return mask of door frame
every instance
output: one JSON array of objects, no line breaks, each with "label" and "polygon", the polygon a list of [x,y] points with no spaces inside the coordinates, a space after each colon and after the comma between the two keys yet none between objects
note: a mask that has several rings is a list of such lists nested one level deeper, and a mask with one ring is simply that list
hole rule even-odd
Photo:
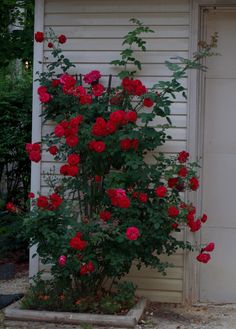
[{"label": "door frame", "polygon": [[[190,154],[191,160],[199,159],[201,168],[202,167],[203,160],[204,122],[205,85],[205,77],[204,72],[200,72],[195,70],[190,70],[189,75],[188,84],[189,98],[188,102],[187,135],[187,149]],[[236,0],[190,0],[190,14],[191,12],[190,34],[189,57],[191,58],[198,49],[198,40],[206,40],[206,14],[208,10],[222,10],[232,8],[236,8]],[[184,259],[184,281],[183,302],[193,304],[199,302],[200,292],[200,286],[199,263],[196,263],[195,255],[186,252]],[[189,195],[188,199],[194,204],[197,205],[197,213],[201,215],[202,209],[202,191],[201,187],[193,197]],[[185,235],[185,239],[189,241],[194,245],[199,245],[201,237],[200,233],[194,234],[186,230]],[[200,180],[200,186],[202,186],[202,172],[200,168],[198,173]]]}]

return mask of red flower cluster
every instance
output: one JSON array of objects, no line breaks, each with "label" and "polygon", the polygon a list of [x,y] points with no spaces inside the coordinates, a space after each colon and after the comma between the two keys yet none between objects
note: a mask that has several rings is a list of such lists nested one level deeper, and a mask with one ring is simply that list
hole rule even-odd
[{"label": "red flower cluster", "polygon": [[130,206],[130,201],[126,194],[126,191],[123,189],[109,189],[107,192],[109,197],[110,197],[112,205],[116,207],[125,208],[129,208]]},{"label": "red flower cluster", "polygon": [[43,86],[40,86],[37,91],[39,96],[39,99],[41,103],[48,103],[52,98],[52,97],[48,92],[47,88]]},{"label": "red flower cluster", "polygon": [[85,75],[83,79],[85,83],[90,84],[98,82],[98,81],[101,77],[101,75],[100,71],[96,70],[92,70],[92,71]]},{"label": "red flower cluster", "polygon": [[109,219],[110,221],[111,216],[111,212],[107,211],[108,210],[105,210],[101,211],[99,215],[101,220],[105,221],[106,223]]},{"label": "red flower cluster", "polygon": [[78,233],[74,236],[76,237],[71,238],[70,242],[69,243],[70,247],[74,249],[82,251],[83,250],[87,247],[87,243],[84,239],[83,241],[82,234],[80,232],[76,232]]},{"label": "red flower cluster", "polygon": [[117,126],[120,126],[125,125],[129,122],[135,123],[137,119],[137,114],[136,112],[131,110],[127,112],[126,112],[123,110],[117,110],[111,113],[109,118],[111,122]]},{"label": "red flower cluster", "polygon": [[104,86],[101,84],[97,83],[97,84],[92,85],[92,92],[94,96],[98,97],[102,95],[105,90]]},{"label": "red flower cluster", "polygon": [[117,128],[115,124],[111,121],[110,120],[106,122],[102,117],[98,117],[97,119],[96,117],[96,121],[95,123],[92,127],[92,134],[96,136],[106,136],[115,132]]},{"label": "red flower cluster", "polygon": [[206,263],[211,259],[211,255],[208,253],[213,251],[215,247],[215,245],[212,241],[211,243],[209,243],[206,247],[201,250],[201,252],[196,258],[199,262]]},{"label": "red flower cluster", "polygon": [[88,145],[91,150],[96,152],[98,153],[102,153],[104,152],[106,148],[106,144],[102,141],[99,141],[94,140],[90,141]]},{"label": "red flower cluster", "polygon": [[172,177],[174,178],[170,178],[168,181],[168,187],[173,188],[171,189],[175,188],[179,191],[183,191],[185,187],[184,183],[180,181],[182,180],[179,179],[179,177]]},{"label": "red flower cluster", "polygon": [[194,191],[198,189],[199,187],[199,182],[197,178],[195,177],[193,177],[189,179],[189,185],[190,189]]},{"label": "red flower cluster", "polygon": [[140,96],[146,93],[147,92],[147,88],[143,85],[141,81],[137,79],[135,80],[130,79],[130,78],[127,77],[123,79],[122,84],[123,89],[131,95]]},{"label": "red flower cluster", "polygon": [[68,164],[62,165],[60,169],[60,173],[63,175],[68,176],[73,176],[71,177],[77,176],[79,172],[79,168],[78,165],[80,161],[80,157],[78,154],[74,153],[73,153],[69,155],[67,159]]},{"label": "red flower cluster", "polygon": [[52,211],[57,209],[62,203],[63,201],[61,197],[58,194],[54,193],[50,195],[49,198],[45,196],[39,196],[36,203],[38,207],[43,209],[50,210]]},{"label": "red flower cluster", "polygon": [[133,192],[132,196],[133,198],[137,198],[141,203],[146,203],[148,201],[148,197],[147,193],[142,192],[138,193],[140,192]]},{"label": "red flower cluster", "polygon": [[80,268],[80,274],[81,276],[86,275],[90,273],[94,272],[95,268],[93,262],[91,261],[87,262],[89,263],[83,264]]},{"label": "red flower cluster", "polygon": [[185,151],[181,151],[178,155],[178,156],[177,160],[181,163],[185,163],[188,159],[189,157],[189,153]]},{"label": "red flower cluster", "polygon": [[178,208],[174,206],[170,206],[167,210],[168,214],[168,216],[174,218],[178,216],[179,214],[179,210]]},{"label": "red flower cluster", "polygon": [[138,139],[131,139],[127,138],[120,141],[120,146],[121,150],[126,151],[130,150],[131,149],[137,150],[139,143]]},{"label": "red flower cluster", "polygon": [[191,232],[195,232],[201,229],[202,223],[204,223],[207,221],[207,217],[204,213],[202,217],[202,218],[195,220],[196,208],[194,207],[190,207],[190,209],[188,209],[188,214],[186,216],[187,221],[187,225],[189,226]]},{"label": "red flower cluster", "polygon": [[79,125],[83,122],[83,117],[82,115],[78,115],[70,120],[71,121],[63,121],[55,127],[54,132],[54,134],[58,137],[65,137],[66,139],[66,144],[70,147],[74,147],[78,144],[79,140],[77,135],[78,133],[78,129]]},{"label": "red flower cluster", "polygon": [[154,101],[152,99],[148,98],[144,98],[143,103],[144,106],[150,108],[148,107],[152,107],[154,103]]},{"label": "red flower cluster", "polygon": [[35,143],[31,144],[32,143],[27,143],[25,149],[29,156],[29,159],[34,162],[38,163],[41,159],[41,147],[39,143]]},{"label": "red flower cluster", "polygon": [[127,227],[126,234],[127,239],[132,241],[137,240],[140,235],[140,233],[137,227],[129,227],[128,229]]}]

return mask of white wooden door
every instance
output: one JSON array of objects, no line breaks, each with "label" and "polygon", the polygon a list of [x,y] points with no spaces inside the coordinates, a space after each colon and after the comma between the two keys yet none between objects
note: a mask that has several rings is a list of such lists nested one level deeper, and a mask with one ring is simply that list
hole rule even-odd
[{"label": "white wooden door", "polygon": [[207,213],[209,218],[202,231],[201,236],[202,243],[214,241],[216,245],[216,249],[212,256],[212,260],[207,264],[200,265],[200,301],[223,302],[236,302],[236,11],[232,10],[220,10],[220,9],[209,11],[206,24],[208,38],[215,31],[219,33],[218,51],[221,55],[208,60],[207,65],[209,69],[206,75],[204,126],[203,169],[203,211]]}]

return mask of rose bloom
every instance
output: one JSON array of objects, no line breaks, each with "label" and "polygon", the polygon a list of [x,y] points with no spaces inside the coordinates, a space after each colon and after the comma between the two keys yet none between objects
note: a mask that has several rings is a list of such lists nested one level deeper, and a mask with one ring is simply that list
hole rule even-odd
[{"label": "rose bloom", "polygon": [[47,209],[49,206],[48,198],[45,196],[39,196],[37,200],[37,206],[40,208]]},{"label": "rose bloom", "polygon": [[67,257],[63,255],[61,255],[58,259],[58,264],[61,266],[65,266],[67,259]]},{"label": "rose bloom", "polygon": [[188,224],[189,228],[190,226],[190,231],[193,232],[198,232],[196,231],[200,230],[201,226],[201,222],[200,219],[195,220],[197,221],[189,221]]},{"label": "rose bloom", "polygon": [[196,177],[193,177],[189,179],[189,183],[190,189],[194,191],[198,189],[199,185],[199,181],[198,180]]},{"label": "rose bloom", "polygon": [[67,39],[65,35],[61,34],[62,35],[58,36],[58,39],[59,43],[64,44],[65,43]]},{"label": "rose bloom", "polygon": [[57,137],[61,137],[64,136],[65,132],[65,131],[64,127],[60,124],[59,124],[55,127],[54,132],[54,133]]},{"label": "rose bloom", "polygon": [[47,93],[47,88],[45,86],[42,86],[38,87],[37,91],[38,95],[41,95]]},{"label": "rose bloom", "polygon": [[70,147],[74,147],[78,144],[79,140],[77,136],[69,135],[71,136],[66,137],[66,144]]},{"label": "rose bloom", "polygon": [[179,211],[177,207],[173,206],[170,206],[168,209],[168,216],[172,217],[173,218],[177,217],[179,215]]},{"label": "rose bloom", "polygon": [[52,42],[49,42],[48,44],[48,48],[53,48],[53,46],[54,46]]},{"label": "rose bloom", "polygon": [[105,222],[109,220],[111,217],[111,213],[109,211],[105,210],[103,211],[101,211],[99,215],[101,220],[105,221]]},{"label": "rose bloom", "polygon": [[80,268],[80,275],[83,276],[87,274],[89,272],[87,264],[83,264]]},{"label": "rose bloom", "polygon": [[106,148],[106,144],[102,141],[95,141],[93,145],[93,150],[98,153],[100,153],[104,152]]},{"label": "rose bloom", "polygon": [[189,153],[185,151],[181,151],[178,155],[178,156],[177,160],[181,163],[185,163],[188,159],[189,157]]},{"label": "rose bloom", "polygon": [[81,251],[85,249],[87,246],[87,242],[78,236],[76,236],[72,238],[69,243],[70,247]]},{"label": "rose bloom", "polygon": [[58,149],[57,146],[53,145],[55,146],[51,146],[48,148],[48,152],[53,155],[56,155],[58,153]]},{"label": "rose bloom", "polygon": [[49,197],[51,202],[54,209],[56,209],[62,204],[63,200],[58,194],[54,193],[49,196],[51,197]]},{"label": "rose bloom", "polygon": [[149,98],[145,98],[143,102],[143,105],[146,107],[152,107],[154,103],[153,100],[152,100]]},{"label": "rose bloom", "polygon": [[202,249],[202,253],[203,252],[207,251],[205,252],[211,252],[215,249],[215,245],[214,242],[212,242],[207,245],[207,246]]},{"label": "rose bloom", "polygon": [[46,93],[42,94],[40,94],[39,98],[41,103],[47,103],[51,100],[52,96],[50,94]]},{"label": "rose bloom", "polygon": [[70,176],[74,177],[78,175],[79,171],[79,170],[78,166],[70,165],[69,165],[66,170],[67,170],[67,175]]},{"label": "rose bloom", "polygon": [[176,187],[176,186],[178,183],[178,178],[176,177],[172,177],[174,178],[170,178],[168,181],[168,187],[172,188]]},{"label": "rose bloom", "polygon": [[131,147],[131,140],[128,138],[124,139],[120,141],[120,146],[121,150],[128,151]]},{"label": "rose bloom", "polygon": [[208,262],[211,258],[210,254],[206,253],[202,253],[200,254],[195,258],[200,262],[205,263],[209,263]]},{"label": "rose bloom", "polygon": [[113,112],[112,112],[109,117],[110,121],[114,122],[115,124],[119,124],[123,122],[125,119],[126,114],[125,111],[121,110],[117,110]]},{"label": "rose bloom", "polygon": [[35,33],[35,41],[38,42],[43,42],[44,38],[44,33],[43,32],[39,32],[39,31]]},{"label": "rose bloom", "polygon": [[88,271],[91,273],[94,272],[95,268],[93,262],[91,261],[90,260],[87,264]]},{"label": "rose bloom", "polygon": [[179,169],[178,174],[178,175],[182,177],[186,177],[188,173],[188,169],[185,167],[183,167]]},{"label": "rose bloom", "polygon": [[29,192],[28,194],[28,198],[31,199],[35,197],[35,194],[33,192]]},{"label": "rose bloom", "polygon": [[155,193],[157,196],[162,198],[166,196],[167,194],[167,188],[164,186],[160,186],[155,189]]},{"label": "rose bloom", "polygon": [[148,200],[148,195],[145,193],[141,192],[139,195],[139,201],[143,203],[146,203]]},{"label": "rose bloom", "polygon": [[60,83],[67,86],[67,88],[74,87],[76,84],[76,79],[72,76],[67,73],[65,73],[61,75],[60,78]]},{"label": "rose bloom", "polygon": [[129,201],[128,197],[124,196],[126,197],[119,197],[117,200],[118,206],[121,208],[129,208],[130,206],[130,199]]},{"label": "rose bloom", "polygon": [[102,176],[96,175],[95,176],[95,181],[96,183],[100,183],[102,178],[100,177]]},{"label": "rose bloom", "polygon": [[107,134],[112,134],[116,131],[117,127],[116,126],[112,121],[108,121],[106,124],[106,130]]},{"label": "rose bloom", "polygon": [[98,83],[98,84],[93,85],[92,90],[93,95],[97,97],[101,96],[105,90],[104,86],[103,85]]},{"label": "rose bloom", "polygon": [[125,114],[125,118],[127,121],[135,123],[137,119],[137,113],[134,111],[129,111]]},{"label": "rose bloom", "polygon": [[128,227],[126,231],[126,236],[128,240],[137,240],[140,235],[140,233],[137,227]]},{"label": "rose bloom", "polygon": [[206,214],[203,214],[202,219],[201,217],[201,222],[204,223],[206,222],[208,218]]},{"label": "rose bloom", "polygon": [[92,103],[92,96],[87,94],[85,95],[81,95],[79,99],[81,105],[88,105]]},{"label": "rose bloom", "polygon": [[70,122],[69,121],[71,127],[75,127],[74,126],[78,127],[83,121],[83,116],[81,115],[77,115],[77,116],[71,119]]},{"label": "rose bloom", "polygon": [[178,229],[178,223],[172,223],[171,226],[173,229]]},{"label": "rose bloom", "polygon": [[34,162],[38,163],[41,159],[41,155],[39,151],[31,151],[29,154],[29,159]]},{"label": "rose bloom", "polygon": [[99,79],[100,77],[101,79],[101,75],[100,71],[96,70],[92,70],[92,71],[85,75],[83,79],[85,83],[92,84],[93,82],[97,82]]},{"label": "rose bloom", "polygon": [[69,155],[67,159],[67,162],[71,165],[77,165],[80,161],[80,156],[75,153],[73,153]]},{"label": "rose bloom", "polygon": [[6,208],[8,211],[13,213],[16,212],[16,207],[12,202],[8,202],[5,207],[6,207]]},{"label": "rose bloom", "polygon": [[60,80],[58,79],[52,79],[51,85],[53,86],[51,87],[55,87],[54,88],[58,86],[59,84],[60,86]]},{"label": "rose bloom", "polygon": [[139,140],[138,139],[134,139],[132,140],[131,141],[131,148],[134,148],[132,149],[137,150],[139,144]]},{"label": "rose bloom", "polygon": [[66,165],[62,165],[60,168],[60,174],[65,175],[65,176],[68,175],[68,171],[69,165],[65,164]]}]

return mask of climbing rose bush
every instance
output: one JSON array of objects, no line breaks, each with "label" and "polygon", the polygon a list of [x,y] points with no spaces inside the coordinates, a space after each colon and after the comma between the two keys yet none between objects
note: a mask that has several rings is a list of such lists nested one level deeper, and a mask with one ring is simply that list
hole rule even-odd
[{"label": "climbing rose bush", "polygon": [[[191,243],[176,239],[176,234],[185,227],[192,232],[198,232],[207,220],[206,214],[197,215],[195,206],[183,200],[183,192],[196,190],[200,187],[196,170],[199,164],[189,162],[189,153],[183,150],[176,156],[166,156],[159,153],[158,149],[169,138],[167,130],[172,125],[169,116],[171,112],[170,108],[177,94],[185,95],[185,91],[179,80],[185,77],[187,69],[201,69],[200,59],[211,54],[213,43],[204,47],[190,60],[178,58],[179,64],[165,62],[172,73],[171,81],[159,81],[152,88],[148,88],[141,80],[135,77],[136,71],[141,69],[141,63],[134,57],[133,44],[145,51],[145,41],[139,37],[141,33],[153,32],[135,19],[136,28],[125,37],[124,44],[129,47],[121,52],[121,60],[112,61],[115,66],[123,68],[119,72],[120,82],[116,86],[112,86],[112,76],[107,80],[100,71],[94,70],[82,76],[74,70],[74,66],[63,54],[59,44],[64,44],[67,39],[64,35],[57,36],[51,31],[46,35],[41,32],[35,33],[35,41],[40,42],[46,41],[52,52],[53,62],[47,65],[47,70],[39,75],[38,97],[42,105],[42,116],[45,124],[51,119],[54,123],[53,131],[40,141],[25,145],[30,159],[36,163],[40,162],[42,150],[57,163],[56,169],[43,177],[50,189],[49,195],[30,196],[32,203],[32,210],[29,217],[25,222],[25,227],[31,239],[31,244],[37,244],[37,251],[43,262],[52,264],[52,271],[55,279],[69,286],[74,287],[83,294],[92,294],[101,291],[106,279],[110,278],[112,282],[126,275],[134,263],[137,267],[150,266],[163,273],[168,265],[160,260],[160,254],[172,255],[179,248],[193,250]],[[199,246],[197,260],[206,264],[211,258],[210,253],[215,249],[212,242],[205,247]]]}]

